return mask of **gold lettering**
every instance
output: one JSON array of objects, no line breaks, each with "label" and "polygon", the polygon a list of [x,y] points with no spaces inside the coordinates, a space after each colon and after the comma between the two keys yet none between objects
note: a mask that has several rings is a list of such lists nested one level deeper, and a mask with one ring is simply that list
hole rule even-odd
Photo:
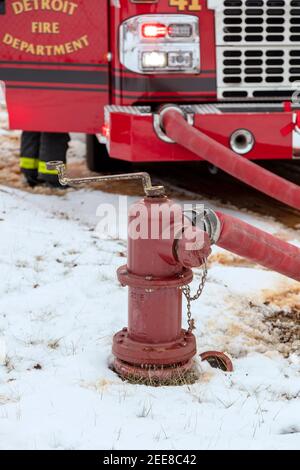
[{"label": "gold lettering", "polygon": [[71,16],[73,15],[78,7],[78,4],[71,2],[70,1],[69,9],[69,13],[67,13]]},{"label": "gold lettering", "polygon": [[20,39],[16,38],[14,38],[13,41],[12,46],[13,48],[18,50],[19,48],[20,50],[20,46],[21,42]]},{"label": "gold lettering", "polygon": [[82,41],[81,38],[77,40],[74,40],[73,43],[73,48],[75,52],[78,50],[82,49],[83,47]]},{"label": "gold lettering", "polygon": [[15,14],[16,15],[17,15],[23,12],[24,11],[23,7],[22,2],[19,1],[17,2],[12,3],[12,7],[13,11]]},{"label": "gold lettering", "polygon": [[41,56],[45,55],[44,52],[44,46],[41,45],[37,45],[36,48],[36,55],[43,55]]},{"label": "gold lettering", "polygon": [[6,33],[3,39],[3,43],[7,45],[11,45],[13,41],[13,36],[9,35],[11,34]]},{"label": "gold lettering", "polygon": [[24,10],[25,12],[32,11],[32,7],[31,2],[30,0],[23,0],[23,4]]},{"label": "gold lettering", "polygon": [[50,0],[41,0],[41,9],[44,10],[49,10],[51,9],[50,4]]},{"label": "gold lettering", "polygon": [[42,29],[44,33],[48,33],[51,34],[52,32],[51,23],[45,23],[41,25],[42,27]]},{"label": "gold lettering", "polygon": [[42,11],[49,11],[60,12],[72,16],[78,10],[79,4],[69,0],[19,0],[17,1],[13,1],[12,5],[12,9],[15,15],[17,15],[28,12],[41,10]]},{"label": "gold lettering", "polygon": [[39,22],[32,22],[32,33],[37,33],[42,34],[40,33],[53,34],[59,34],[60,32],[60,27],[59,23]]},{"label": "gold lettering", "polygon": [[60,24],[57,22],[53,23],[52,24],[52,34],[59,34],[60,32]]},{"label": "gold lettering", "polygon": [[21,51],[27,51],[27,49],[29,45],[26,41],[21,41],[20,48]]},{"label": "gold lettering", "polygon": [[54,56],[70,54],[89,46],[89,39],[87,35],[83,36],[80,38],[63,44],[51,45],[32,44],[18,38],[14,37],[11,34],[7,33],[3,36],[2,42],[6,45],[26,53],[39,56]]},{"label": "gold lettering", "polygon": [[53,54],[56,55],[63,55],[65,54],[65,50],[64,45],[57,45],[53,47],[55,48],[54,49]]},{"label": "gold lettering", "polygon": [[88,36],[86,35],[81,38],[81,39],[86,47],[90,46],[89,45],[89,43]]},{"label": "gold lettering", "polygon": [[53,10],[58,12],[62,11],[63,7],[63,3],[62,0],[53,0],[52,3],[52,8]]},{"label": "gold lettering", "polygon": [[74,50],[72,44],[73,43],[68,42],[70,43],[66,43],[65,46],[66,52],[69,53],[69,54],[74,52]]},{"label": "gold lettering", "polygon": [[31,54],[34,55],[35,55],[35,51],[34,46],[33,44],[29,44],[28,48],[27,48],[26,52]]}]

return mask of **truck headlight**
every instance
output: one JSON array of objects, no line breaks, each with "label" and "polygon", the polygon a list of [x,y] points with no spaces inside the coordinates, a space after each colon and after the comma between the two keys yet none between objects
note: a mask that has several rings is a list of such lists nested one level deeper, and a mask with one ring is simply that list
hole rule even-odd
[{"label": "truck headlight", "polygon": [[120,62],[129,70],[139,73],[166,73],[170,72],[191,73],[195,74],[200,72],[200,46],[199,23],[198,17],[191,15],[169,15],[142,15],[131,18],[125,21],[120,28]]},{"label": "truck headlight", "polygon": [[159,52],[153,51],[151,52],[144,52],[142,55],[142,68],[145,69],[155,69],[164,68],[166,67],[168,62],[167,59],[167,54],[163,52]]}]

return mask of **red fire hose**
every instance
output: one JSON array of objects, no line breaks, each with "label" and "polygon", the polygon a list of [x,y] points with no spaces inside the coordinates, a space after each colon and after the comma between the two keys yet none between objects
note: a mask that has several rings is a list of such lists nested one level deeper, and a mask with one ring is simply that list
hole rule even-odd
[{"label": "red fire hose", "polygon": [[166,109],[162,115],[162,126],[167,136],[180,145],[207,161],[245,183],[283,203],[300,211],[300,187],[276,175],[235,153],[209,137],[199,130],[190,125],[180,111],[170,107],[170,109]]},{"label": "red fire hose", "polygon": [[218,212],[216,214],[221,224],[221,232],[216,244],[220,247],[250,260],[265,267],[300,282],[300,249],[269,234],[234,217]]}]

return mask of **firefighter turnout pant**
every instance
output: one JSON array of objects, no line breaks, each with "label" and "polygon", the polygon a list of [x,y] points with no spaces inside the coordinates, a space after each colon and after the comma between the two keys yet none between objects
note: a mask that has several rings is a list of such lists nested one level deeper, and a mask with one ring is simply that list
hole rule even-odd
[{"label": "firefighter turnout pant", "polygon": [[40,182],[47,182],[55,186],[59,184],[56,170],[47,170],[47,162],[54,160],[58,160],[66,163],[66,156],[68,148],[68,143],[70,139],[68,134],[64,133],[44,133],[23,131],[21,141],[21,150],[20,165],[22,173],[24,174],[29,184],[34,186]]}]

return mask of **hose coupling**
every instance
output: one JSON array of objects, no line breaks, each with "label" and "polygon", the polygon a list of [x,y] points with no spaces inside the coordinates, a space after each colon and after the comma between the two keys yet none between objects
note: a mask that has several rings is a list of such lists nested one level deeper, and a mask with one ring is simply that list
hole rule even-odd
[{"label": "hose coupling", "polygon": [[[221,222],[216,212],[211,209],[204,209],[204,211],[200,211],[195,209],[188,211],[191,216],[188,216],[192,222],[193,225],[198,227],[203,230],[209,235],[210,241],[212,245],[217,243],[220,237],[222,228]],[[184,213],[187,215],[187,212]]]}]

